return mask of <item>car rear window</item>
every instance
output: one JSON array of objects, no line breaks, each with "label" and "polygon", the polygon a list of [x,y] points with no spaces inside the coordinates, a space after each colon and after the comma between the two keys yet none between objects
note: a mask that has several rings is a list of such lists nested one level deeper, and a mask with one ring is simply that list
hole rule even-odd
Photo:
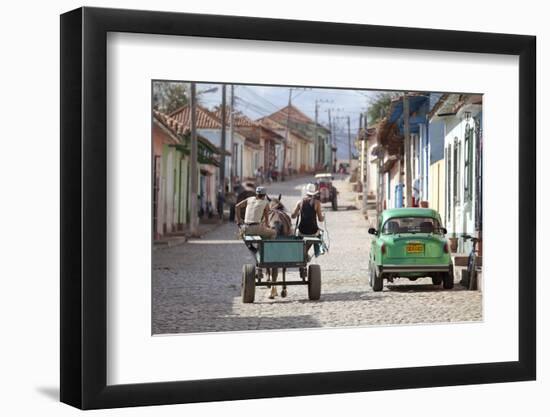
[{"label": "car rear window", "polygon": [[441,233],[441,229],[438,220],[430,217],[401,217],[397,218],[391,218],[387,220],[382,229],[382,234],[420,233]]}]

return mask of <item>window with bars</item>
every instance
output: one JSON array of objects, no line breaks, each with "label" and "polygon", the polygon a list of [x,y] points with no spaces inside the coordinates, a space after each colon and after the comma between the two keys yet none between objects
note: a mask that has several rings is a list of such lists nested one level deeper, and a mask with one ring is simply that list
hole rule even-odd
[{"label": "window with bars", "polygon": [[447,217],[450,221],[451,211],[451,155],[451,146],[450,144],[446,147],[445,152],[446,168],[445,172],[446,176],[446,209]]},{"label": "window with bars", "polygon": [[453,202],[455,205],[458,204],[460,197],[459,191],[460,185],[460,167],[461,151],[459,139],[455,137],[454,147],[453,152]]},{"label": "window with bars", "polygon": [[473,196],[473,137],[474,129],[467,124],[465,131],[465,140],[464,144],[465,148],[464,165],[464,192],[466,200],[471,201]]}]

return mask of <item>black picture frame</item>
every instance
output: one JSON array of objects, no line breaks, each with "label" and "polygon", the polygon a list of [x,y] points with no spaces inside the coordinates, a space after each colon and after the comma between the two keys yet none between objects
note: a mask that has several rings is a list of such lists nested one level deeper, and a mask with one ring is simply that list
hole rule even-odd
[{"label": "black picture frame", "polygon": [[[536,376],[536,111],[536,38],[532,36],[289,20],[95,8],[85,7],[61,15],[61,310],[61,401],[81,409],[89,409],[290,396],[534,380]],[[107,182],[106,41],[108,32],[121,32],[276,41],[500,54],[519,56],[519,284],[519,361],[404,368],[229,378],[110,386],[106,384],[107,367],[107,284]]]}]

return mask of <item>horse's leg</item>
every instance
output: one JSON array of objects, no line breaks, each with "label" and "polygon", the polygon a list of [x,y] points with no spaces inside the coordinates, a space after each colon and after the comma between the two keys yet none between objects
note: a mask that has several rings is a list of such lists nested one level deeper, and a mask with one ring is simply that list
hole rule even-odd
[{"label": "horse's leg", "polygon": [[[271,271],[271,282],[275,283],[277,281],[278,269],[276,268],[272,268]],[[269,298],[272,299],[274,299],[278,294],[276,285],[271,285],[271,290]]]},{"label": "horse's leg", "polygon": [[281,297],[285,298],[287,295],[286,278],[286,268],[282,268],[282,278],[283,284],[282,288]]}]

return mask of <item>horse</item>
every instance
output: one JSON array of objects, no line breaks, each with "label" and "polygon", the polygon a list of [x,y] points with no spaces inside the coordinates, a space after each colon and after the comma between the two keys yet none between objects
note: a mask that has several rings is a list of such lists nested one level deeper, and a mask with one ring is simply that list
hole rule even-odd
[{"label": "horse", "polygon": [[268,223],[270,228],[274,229],[277,233],[276,237],[287,236],[292,235],[292,222],[290,216],[286,212],[285,206],[281,203],[281,194],[279,194],[278,198],[269,198],[269,208]]},{"label": "horse", "polygon": [[[292,222],[290,216],[286,213],[284,205],[281,202],[281,194],[279,194],[278,198],[269,198],[269,210],[268,221],[269,227],[275,230],[278,237],[292,236]],[[269,272],[271,282],[276,282],[278,274],[278,268],[271,268]],[[278,295],[277,290],[275,285],[271,285],[270,299],[274,299]],[[286,286],[284,286],[280,296],[286,297],[287,293]]]}]

